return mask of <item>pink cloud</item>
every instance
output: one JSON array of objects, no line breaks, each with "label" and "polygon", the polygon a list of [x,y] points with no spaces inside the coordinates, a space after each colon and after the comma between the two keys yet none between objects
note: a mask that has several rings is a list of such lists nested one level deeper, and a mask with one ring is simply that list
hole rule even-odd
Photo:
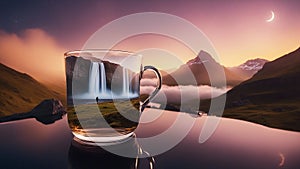
[{"label": "pink cloud", "polygon": [[41,81],[54,81],[57,79],[64,79],[64,59],[63,55],[66,50],[58,45],[54,38],[41,29],[27,29],[20,34],[8,33],[0,30],[0,62],[21,72],[26,73]]},{"label": "pink cloud", "polygon": [[153,86],[153,87],[157,86],[157,84],[158,80],[156,79],[143,78],[142,80],[141,78],[140,85],[143,86]]}]

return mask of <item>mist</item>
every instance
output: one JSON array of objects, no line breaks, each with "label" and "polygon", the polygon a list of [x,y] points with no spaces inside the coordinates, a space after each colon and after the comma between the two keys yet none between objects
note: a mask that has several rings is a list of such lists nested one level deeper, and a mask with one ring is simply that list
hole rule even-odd
[{"label": "mist", "polygon": [[55,39],[41,29],[28,29],[18,34],[13,33],[9,33],[0,30],[0,62],[14,69],[23,73],[26,73],[40,81],[48,82],[60,80],[63,80],[64,76],[64,55],[65,49],[59,46]]},{"label": "mist", "polygon": [[[181,96],[185,98],[182,99],[186,101],[196,99],[207,99],[217,97],[227,92],[231,88],[219,88],[213,87],[206,85],[194,86],[190,85],[184,86],[172,86],[162,85],[162,88],[157,95],[153,100],[153,102],[162,103],[181,103],[182,100]],[[153,92],[157,83],[157,79],[142,79],[141,84],[140,93],[143,94],[149,94]]]}]

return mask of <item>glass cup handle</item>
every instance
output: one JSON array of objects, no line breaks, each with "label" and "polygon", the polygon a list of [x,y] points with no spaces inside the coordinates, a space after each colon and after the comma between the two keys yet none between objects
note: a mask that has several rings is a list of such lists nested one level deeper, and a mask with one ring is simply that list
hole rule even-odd
[{"label": "glass cup handle", "polygon": [[162,85],[162,79],[160,74],[158,70],[159,69],[154,68],[156,67],[150,66],[145,66],[142,72],[142,73],[147,70],[152,70],[154,72],[158,79],[158,83],[156,88],[142,104],[141,107],[141,112],[143,112],[143,111],[147,105],[159,91],[161,89]]}]

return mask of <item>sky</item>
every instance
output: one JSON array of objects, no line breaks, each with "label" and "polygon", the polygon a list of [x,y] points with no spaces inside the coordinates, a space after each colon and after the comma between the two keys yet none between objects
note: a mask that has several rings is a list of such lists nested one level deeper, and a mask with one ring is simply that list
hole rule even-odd
[{"label": "sky", "polygon": [[[142,12],[162,12],[178,16],[190,22],[203,32],[212,43],[219,56],[219,62],[226,66],[235,66],[254,58],[262,58],[273,60],[300,47],[300,9],[299,11],[300,1],[294,0],[263,0],[244,1],[232,0],[225,1],[219,0],[196,1],[188,0],[167,0],[161,1],[155,0],[151,1],[135,0],[122,1],[110,0],[105,1],[99,0],[26,0],[22,1],[12,0],[0,0],[0,62],[21,71],[29,74],[41,80],[48,80],[57,77],[64,78],[64,70],[63,53],[69,50],[80,49],[91,35],[106,24],[126,15]],[[176,53],[182,63],[194,58],[195,54],[191,52],[181,44],[171,39],[154,35],[132,37],[117,45],[120,49],[133,51],[150,48],[161,48],[161,54],[167,58],[163,53]],[[167,68],[168,58],[164,62],[159,61],[151,63],[160,68]],[[266,22],[271,16],[271,10],[275,13],[274,21]]]}]

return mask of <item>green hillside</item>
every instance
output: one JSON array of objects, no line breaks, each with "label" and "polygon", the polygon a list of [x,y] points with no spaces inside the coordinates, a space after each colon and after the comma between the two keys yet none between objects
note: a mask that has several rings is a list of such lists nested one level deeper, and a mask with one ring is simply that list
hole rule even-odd
[{"label": "green hillside", "polygon": [[298,49],[271,62],[266,63],[262,69],[250,79],[233,88],[227,94],[226,108],[223,115],[225,117],[235,118],[250,121],[272,127],[284,129],[300,131],[300,78],[300,47]]},{"label": "green hillside", "polygon": [[25,73],[21,73],[0,63],[0,75],[1,73],[0,80],[0,117],[3,116],[10,115],[16,113],[25,112],[29,111],[45,99],[56,98],[63,101],[65,100],[64,96],[59,93],[53,91],[49,89]]}]

